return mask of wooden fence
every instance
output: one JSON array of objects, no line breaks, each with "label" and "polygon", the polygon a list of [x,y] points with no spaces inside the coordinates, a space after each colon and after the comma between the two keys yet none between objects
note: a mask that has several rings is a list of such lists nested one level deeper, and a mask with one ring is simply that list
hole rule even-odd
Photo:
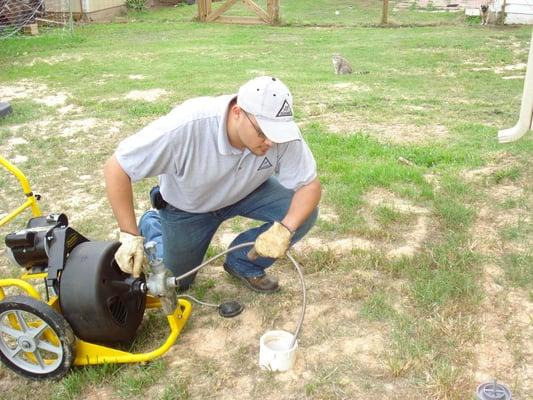
[{"label": "wooden fence", "polygon": [[[264,10],[252,0],[231,0],[227,0],[214,11],[212,9],[212,0],[197,0],[198,10],[198,17],[201,22],[220,22],[227,23],[250,24],[269,24],[274,25],[279,23],[279,6],[280,0],[267,0],[267,11]],[[249,9],[257,15],[252,17],[248,16],[224,16],[223,14],[238,2],[240,1]]]}]

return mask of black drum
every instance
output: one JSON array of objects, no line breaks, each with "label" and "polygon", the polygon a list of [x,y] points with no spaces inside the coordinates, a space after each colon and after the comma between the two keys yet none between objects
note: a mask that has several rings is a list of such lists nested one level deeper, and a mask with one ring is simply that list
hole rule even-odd
[{"label": "black drum", "polygon": [[76,336],[85,341],[94,342],[124,342],[131,341],[134,337],[143,317],[146,303],[146,294],[136,289],[135,280],[129,275],[122,272],[114,260],[115,253],[120,245],[120,242],[98,241],[88,241],[79,244],[73,248],[68,257],[59,279],[59,296],[62,313],[71,326]]}]

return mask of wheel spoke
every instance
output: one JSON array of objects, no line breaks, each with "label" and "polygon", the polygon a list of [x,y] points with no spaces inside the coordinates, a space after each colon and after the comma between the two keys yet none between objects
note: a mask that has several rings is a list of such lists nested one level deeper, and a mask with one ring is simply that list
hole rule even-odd
[{"label": "wheel spoke", "polygon": [[55,346],[45,341],[39,341],[37,345],[38,348],[44,350],[58,355],[62,354],[61,346]]},{"label": "wheel spoke", "polygon": [[3,333],[12,337],[16,339],[22,335],[22,333],[20,330],[14,329],[3,324],[0,324],[0,333]]},{"label": "wheel spoke", "polygon": [[34,349],[36,350],[32,353],[34,355],[38,362],[41,368],[43,369],[47,366],[46,365],[39,350],[38,349]]},{"label": "wheel spoke", "polygon": [[22,349],[21,347],[17,345],[15,349],[8,348],[4,348],[4,352],[5,350],[8,354],[7,355],[12,359],[16,357],[21,353]]},{"label": "wheel spoke", "polygon": [[17,310],[14,311],[15,314],[22,331],[25,332],[26,332],[30,329],[29,328],[23,315],[21,311]]},{"label": "wheel spoke", "polygon": [[32,338],[38,338],[48,326],[47,324],[43,322],[39,327],[32,329],[30,333],[31,333]]},{"label": "wheel spoke", "polygon": [[[72,330],[62,316],[45,303],[27,296],[14,296],[9,304],[5,302],[0,302],[0,355],[6,362],[7,367],[24,376],[42,379],[49,377],[56,377],[64,375],[74,360],[73,353],[73,348],[69,341],[65,342],[64,337],[70,338],[73,334]],[[59,320],[62,324],[54,324]]]}]

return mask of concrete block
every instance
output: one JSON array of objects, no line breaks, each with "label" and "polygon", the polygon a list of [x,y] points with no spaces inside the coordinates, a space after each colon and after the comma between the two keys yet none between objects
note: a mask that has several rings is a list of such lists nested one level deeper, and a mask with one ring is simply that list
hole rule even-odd
[{"label": "concrete block", "polygon": [[29,24],[24,26],[23,28],[23,32],[26,34],[33,35],[31,36],[38,35],[38,26],[35,22],[34,24]]},{"label": "concrete block", "polygon": [[465,8],[465,15],[468,16],[480,16],[480,9],[478,8]]}]

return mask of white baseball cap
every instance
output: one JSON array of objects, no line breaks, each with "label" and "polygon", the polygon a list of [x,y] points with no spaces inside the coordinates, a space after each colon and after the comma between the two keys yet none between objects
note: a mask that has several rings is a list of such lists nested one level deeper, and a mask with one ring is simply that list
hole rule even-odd
[{"label": "white baseball cap", "polygon": [[282,143],[301,139],[301,134],[299,128],[293,119],[293,112],[292,107],[293,103],[292,96],[286,85],[276,78],[268,76],[260,76],[245,83],[239,90],[237,100],[237,105],[255,117],[259,126],[269,140],[275,143]]}]

